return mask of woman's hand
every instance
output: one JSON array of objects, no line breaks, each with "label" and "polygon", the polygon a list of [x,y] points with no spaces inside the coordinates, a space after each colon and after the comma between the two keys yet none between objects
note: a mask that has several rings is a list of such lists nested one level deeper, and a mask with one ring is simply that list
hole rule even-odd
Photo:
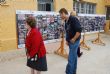
[{"label": "woman's hand", "polygon": [[68,47],[69,44],[66,40],[66,44]]},{"label": "woman's hand", "polygon": [[28,53],[27,54],[27,58],[30,59],[30,57]]}]

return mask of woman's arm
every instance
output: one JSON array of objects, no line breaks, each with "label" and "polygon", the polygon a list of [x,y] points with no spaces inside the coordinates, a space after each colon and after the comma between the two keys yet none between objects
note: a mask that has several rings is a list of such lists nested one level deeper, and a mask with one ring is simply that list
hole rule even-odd
[{"label": "woman's arm", "polygon": [[38,32],[34,32],[31,36],[32,37],[31,40],[31,46],[29,50],[31,51],[29,53],[30,57],[34,57],[38,52],[40,48],[41,36],[42,35]]}]

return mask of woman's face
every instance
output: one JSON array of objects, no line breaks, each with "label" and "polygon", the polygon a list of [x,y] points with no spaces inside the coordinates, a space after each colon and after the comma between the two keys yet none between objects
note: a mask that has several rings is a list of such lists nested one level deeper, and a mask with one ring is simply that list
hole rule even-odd
[{"label": "woman's face", "polygon": [[32,28],[27,24],[27,21],[25,24],[25,28],[29,30],[30,29]]}]

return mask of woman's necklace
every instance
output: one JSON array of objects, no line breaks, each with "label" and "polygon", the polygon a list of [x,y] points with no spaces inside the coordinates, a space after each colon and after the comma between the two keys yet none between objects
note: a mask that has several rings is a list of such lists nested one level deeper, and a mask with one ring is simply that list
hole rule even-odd
[{"label": "woman's necklace", "polygon": [[31,29],[29,29],[27,33],[27,37],[30,33]]}]

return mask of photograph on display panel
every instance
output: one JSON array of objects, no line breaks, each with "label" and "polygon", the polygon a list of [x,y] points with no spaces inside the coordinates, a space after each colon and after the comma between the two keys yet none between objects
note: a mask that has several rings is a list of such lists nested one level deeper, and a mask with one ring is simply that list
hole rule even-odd
[{"label": "photograph on display panel", "polygon": [[53,15],[44,15],[46,16],[39,15],[41,16],[37,15],[39,16],[35,16],[37,20],[37,26],[40,32],[42,33],[43,37],[44,40],[48,40],[59,39],[60,37],[61,32],[62,28],[61,27],[63,26],[61,22],[61,18],[60,20],[58,14],[57,16]]},{"label": "photograph on display panel", "polygon": [[87,15],[83,16],[85,15],[81,16],[79,15],[78,17],[82,28],[82,32],[87,32],[100,31],[104,30],[104,27],[106,18],[103,14],[102,16],[97,15],[93,16],[95,15],[89,16],[91,15],[85,16]]}]

